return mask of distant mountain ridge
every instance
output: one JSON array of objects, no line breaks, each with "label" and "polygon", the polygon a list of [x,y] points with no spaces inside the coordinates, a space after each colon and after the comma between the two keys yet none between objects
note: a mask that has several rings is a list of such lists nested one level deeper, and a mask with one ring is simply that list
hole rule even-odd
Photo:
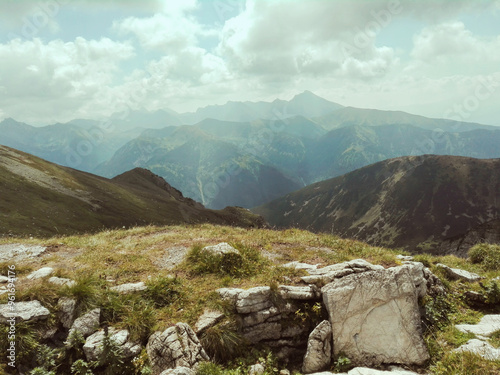
[{"label": "distant mountain ridge", "polygon": [[264,217],[270,224],[280,227],[296,227],[354,238],[376,245],[405,248],[417,252],[426,251],[440,253],[442,244],[449,239],[464,235],[470,230],[486,222],[500,219],[500,159],[481,160],[463,157],[427,155],[395,158],[370,165],[336,178],[316,183],[252,210]]},{"label": "distant mountain ridge", "polygon": [[208,223],[249,227],[264,226],[264,220],[244,209],[231,207],[220,211],[206,209],[199,203],[185,197],[161,178],[147,170],[138,168],[127,172],[111,180],[51,163],[44,160],[8,147],[0,146],[0,231],[0,235],[28,235],[47,236],[91,232],[116,227],[154,224],[158,225],[196,223]]},{"label": "distant mountain ridge", "polygon": [[221,208],[236,205],[248,208],[256,206],[313,183],[341,175],[376,162],[400,156],[432,154],[464,156],[478,158],[500,158],[500,127],[438,119],[432,119],[403,112],[344,107],[306,91],[288,100],[276,100],[272,102],[229,102],[225,105],[204,107],[193,113],[181,114],[168,110],[154,112],[130,111],[115,115],[108,121],[75,120],[68,123],[36,128],[10,120],[0,123],[0,143],[41,157],[50,161],[110,178],[137,167],[145,168],[164,178],[184,194],[211,208]]}]

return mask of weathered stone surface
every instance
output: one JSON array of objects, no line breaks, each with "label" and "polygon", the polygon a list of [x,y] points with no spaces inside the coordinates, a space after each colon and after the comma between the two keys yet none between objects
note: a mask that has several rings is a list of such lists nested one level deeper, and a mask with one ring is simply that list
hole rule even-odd
[{"label": "weathered stone surface", "polygon": [[[129,341],[129,330],[118,330],[111,327],[108,331],[109,338],[121,349],[124,359],[133,357],[137,355],[141,352],[141,346],[137,343],[133,343]],[[95,361],[99,360],[103,352],[103,342],[105,334],[103,329],[94,333],[87,338],[83,348],[87,361]],[[104,364],[106,360],[104,357]]]},{"label": "weathered stone surface", "polygon": [[354,260],[332,265],[323,268],[307,270],[310,276],[305,276],[301,278],[305,283],[312,284],[319,284],[324,285],[338,278],[341,278],[348,275],[356,273],[360,273],[372,270],[383,270],[384,268],[378,265],[374,265],[362,259],[356,259]]},{"label": "weathered stone surface", "polygon": [[351,370],[346,374],[344,375],[418,375],[417,373],[409,371],[395,367],[389,371],[376,370],[374,369],[363,367],[358,367]]},{"label": "weathered stone surface", "polygon": [[14,305],[4,304],[0,305],[0,323],[7,324],[9,319],[15,318],[16,320],[31,321],[43,320],[49,318],[50,312],[47,308],[43,307],[39,301],[35,300],[34,301],[22,302],[16,302],[12,304]]},{"label": "weathered stone surface", "polygon": [[264,374],[265,370],[264,366],[262,364],[258,363],[259,364],[252,365],[249,369],[249,375],[260,375]]},{"label": "weathered stone surface", "polygon": [[270,287],[257,287],[242,291],[242,292],[237,295],[236,304],[236,309],[238,313],[243,314],[250,313],[262,310],[268,308],[272,307],[271,296],[271,291]]},{"label": "weathered stone surface", "polygon": [[147,289],[147,287],[144,282],[139,282],[135,283],[129,283],[123,284],[109,288],[111,290],[121,294],[125,294],[143,291],[143,290]]},{"label": "weathered stone surface", "polygon": [[463,332],[467,333],[469,332],[479,336],[488,337],[492,335],[495,331],[500,330],[500,315],[496,314],[489,314],[491,315],[486,315],[482,318],[478,324],[461,324],[454,326],[459,330]]},{"label": "weathered stone surface", "polygon": [[261,324],[265,322],[276,321],[281,319],[281,315],[279,309],[273,305],[272,307],[243,316],[242,321],[242,326],[246,328],[247,327],[255,326]]},{"label": "weathered stone surface", "polygon": [[316,285],[300,286],[292,286],[280,285],[278,290],[282,298],[286,299],[301,300],[308,300],[317,299],[321,297],[321,292]]},{"label": "weathered stone surface", "polygon": [[468,352],[472,353],[477,354],[488,360],[500,360],[500,349],[495,348],[490,344],[481,340],[475,339],[471,339],[465,344],[454,350],[457,352]]},{"label": "weathered stone surface", "polygon": [[243,336],[252,344],[254,344],[264,340],[277,340],[281,337],[281,333],[282,327],[280,323],[276,322],[268,322],[251,327],[243,329]]},{"label": "weathered stone surface", "polygon": [[408,267],[396,267],[385,270],[370,271],[357,274],[352,274],[336,280],[322,288],[323,299],[329,314],[334,340],[333,345],[335,356],[342,352],[355,364],[361,366],[370,366],[382,364],[423,364],[429,357],[427,350],[421,335],[420,317],[418,305],[418,291],[413,281],[413,277]]},{"label": "weathered stone surface", "polygon": [[0,276],[0,283],[7,283],[9,282],[9,278],[6,276]]},{"label": "weathered stone surface", "polygon": [[203,314],[199,317],[198,321],[196,322],[194,331],[198,335],[202,333],[207,329],[215,325],[219,322],[224,318],[224,314],[218,311],[206,310],[205,310]]},{"label": "weathered stone surface", "polygon": [[147,346],[147,352],[151,362],[153,374],[158,374],[167,369],[172,369],[180,366],[190,368],[196,366],[200,361],[209,360],[209,358],[202,347],[198,338],[190,326],[185,323],[177,323],[176,325],[167,329],[163,332],[155,332],[149,339]]},{"label": "weathered stone surface", "polygon": [[70,329],[74,321],[75,310],[76,306],[76,301],[77,300],[65,297],[63,297],[58,300],[57,308],[58,306],[58,316],[60,321],[65,329]]},{"label": "weathered stone surface", "polygon": [[413,256],[405,255],[400,255],[402,254],[398,255],[397,254],[396,258],[403,261],[413,261],[414,257]]},{"label": "weathered stone surface", "polygon": [[474,291],[467,291],[463,294],[468,303],[472,305],[481,305],[481,306],[486,304],[486,297],[482,294],[478,292]]},{"label": "weathered stone surface", "polygon": [[302,369],[303,373],[308,374],[327,369],[331,362],[332,350],[332,330],[330,322],[325,320],[318,325],[311,333],[309,336],[306,355],[305,355]]},{"label": "weathered stone surface", "polygon": [[221,288],[216,290],[216,292],[220,295],[221,299],[227,302],[229,302],[235,306],[239,295],[241,293],[245,290],[237,288],[236,288]]},{"label": "weathered stone surface", "polygon": [[0,246],[0,261],[6,261],[17,262],[22,260],[36,257],[43,253],[46,249],[46,247],[20,244],[5,244]]},{"label": "weathered stone surface", "polygon": [[189,368],[180,366],[173,369],[168,369],[160,373],[162,374],[159,375],[195,375],[195,371]]},{"label": "weathered stone surface", "polygon": [[201,251],[206,251],[214,255],[221,256],[223,256],[227,254],[236,254],[240,255],[239,251],[227,243],[223,242],[216,245],[208,246],[204,247]]},{"label": "weathered stone surface", "polygon": [[447,278],[451,280],[460,280],[468,282],[473,282],[481,280],[482,278],[481,276],[475,273],[470,272],[463,270],[449,267],[443,264],[438,263],[436,266],[444,270]]},{"label": "weathered stone surface", "polygon": [[96,308],[77,318],[73,323],[68,334],[71,335],[73,331],[78,331],[85,338],[89,336],[98,330],[100,322],[100,309]]},{"label": "weathered stone surface", "polygon": [[55,277],[50,277],[48,281],[53,284],[57,285],[66,286],[70,287],[75,285],[76,283],[75,281],[67,278],[63,278],[57,277],[53,276]]},{"label": "weathered stone surface", "polygon": [[296,261],[292,261],[294,262],[291,262],[281,265],[281,267],[297,269],[298,270],[307,270],[305,271],[312,270],[316,270],[318,266],[305,263],[303,263]]},{"label": "weathered stone surface", "polygon": [[54,272],[54,269],[50,267],[44,267],[40,269],[29,274],[26,278],[31,280],[38,279],[46,277],[50,275]]}]

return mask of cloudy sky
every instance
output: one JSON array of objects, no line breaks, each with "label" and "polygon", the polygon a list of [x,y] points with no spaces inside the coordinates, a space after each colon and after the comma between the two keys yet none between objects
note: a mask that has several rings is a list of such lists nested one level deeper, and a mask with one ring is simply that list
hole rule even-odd
[{"label": "cloudy sky", "polygon": [[182,113],[210,104],[223,104],[228,101],[288,99],[305,90],[347,106],[405,111],[432,117],[442,117],[500,125],[500,1],[460,0],[451,1],[417,0],[360,1],[356,0],[99,0],[0,0],[0,120],[7,117],[37,125],[68,121],[74,118],[98,119],[127,108],[151,111],[168,108]]}]

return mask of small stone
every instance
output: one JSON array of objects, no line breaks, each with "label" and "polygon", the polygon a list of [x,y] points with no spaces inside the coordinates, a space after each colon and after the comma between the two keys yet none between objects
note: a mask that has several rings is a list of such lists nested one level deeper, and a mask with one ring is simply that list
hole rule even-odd
[{"label": "small stone", "polygon": [[50,267],[44,267],[40,269],[29,274],[26,278],[31,280],[38,279],[46,277],[50,275],[54,272],[54,269]]},{"label": "small stone", "polygon": [[405,255],[397,255],[396,258],[403,261],[413,261],[414,257],[413,256]]},{"label": "small stone", "polygon": [[9,282],[9,278],[5,276],[0,276],[0,283],[7,283]]},{"label": "small stone", "polygon": [[473,353],[479,355],[488,360],[494,361],[500,359],[500,349],[495,348],[488,343],[481,340],[476,339],[472,339],[468,341],[468,342],[457,349],[455,349],[455,352],[468,352]]},{"label": "small stone", "polygon": [[55,277],[50,277],[48,281],[51,283],[58,285],[71,287],[75,285],[76,283],[75,281],[67,278],[63,278],[57,277],[53,276]]},{"label": "small stone", "polygon": [[443,269],[445,273],[447,278],[451,280],[460,280],[468,282],[475,282],[480,280],[483,278],[479,275],[474,273],[459,269],[449,267],[443,264],[438,263],[436,265],[438,268]]},{"label": "small stone", "polygon": [[71,335],[73,331],[78,331],[85,338],[89,336],[98,330],[100,322],[100,310],[101,309],[97,308],[92,310],[80,317],[76,319],[72,325],[70,330],[69,335]]},{"label": "small stone", "polygon": [[[124,359],[136,356],[141,352],[141,348],[140,344],[129,342],[129,330],[118,330],[112,327],[108,329],[108,334],[111,341],[121,349]],[[83,350],[88,361],[95,361],[99,360],[103,352],[104,331],[101,330],[94,333],[87,338],[85,343],[83,346]]]},{"label": "small stone", "polygon": [[311,284],[307,286],[290,286],[280,285],[278,288],[280,294],[282,298],[286,299],[301,300],[310,300],[319,299],[321,296],[321,291],[316,286]]},{"label": "small stone", "polygon": [[109,288],[111,290],[121,294],[125,294],[137,292],[147,289],[147,287],[144,282],[138,282],[136,283],[131,283],[123,284]]},{"label": "small stone", "polygon": [[227,243],[223,242],[216,245],[208,246],[204,247],[201,251],[206,251],[212,253],[213,255],[217,255],[222,256],[228,254],[236,254],[240,255],[239,251]]},{"label": "small stone", "polygon": [[307,351],[304,357],[302,370],[305,374],[309,374],[327,369],[331,362],[332,350],[332,328],[329,321],[325,320],[320,323],[311,333],[309,336],[307,347]]},{"label": "small stone", "polygon": [[256,365],[252,365],[249,370],[249,375],[260,375],[264,374],[265,370],[264,366],[261,364],[254,364]]},{"label": "small stone", "polygon": [[181,366],[171,369],[164,370],[160,375],[195,375],[196,373],[195,371],[189,368]]},{"label": "small stone", "polygon": [[58,307],[58,313],[59,319],[65,329],[70,329],[74,321],[74,318],[76,306],[76,301],[77,300],[65,297],[59,299],[57,307]]},{"label": "small stone", "polygon": [[238,313],[243,314],[259,311],[268,308],[272,306],[271,297],[271,291],[270,287],[256,287],[244,291],[238,294],[236,302],[236,309]]},{"label": "small stone", "polygon": [[460,324],[455,326],[459,331],[466,333],[472,333],[479,336],[488,337],[492,335],[496,331],[500,330],[500,315],[496,314],[489,314],[491,315],[486,315],[482,318],[478,324]]},{"label": "small stone", "polygon": [[205,310],[204,312],[199,318],[195,325],[195,329],[194,330],[197,335],[199,335],[204,332],[208,328],[213,326],[219,322],[224,318],[224,314],[220,312],[216,311],[209,310]]},{"label": "small stone", "polygon": [[12,306],[8,304],[4,304],[0,305],[0,323],[7,324],[13,317],[15,320],[30,321],[34,321],[47,319],[50,315],[50,311],[46,308],[42,306],[40,302],[36,300],[32,301],[24,302],[15,302]]}]

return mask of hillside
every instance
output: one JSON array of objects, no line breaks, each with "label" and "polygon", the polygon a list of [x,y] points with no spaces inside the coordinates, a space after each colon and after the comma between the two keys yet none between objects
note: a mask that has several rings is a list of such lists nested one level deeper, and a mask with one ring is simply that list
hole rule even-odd
[{"label": "hillside", "polygon": [[105,228],[128,227],[137,225],[195,223],[209,222],[218,224],[248,226],[262,225],[262,220],[243,209],[230,208],[220,211],[205,209],[201,204],[184,197],[161,178],[144,169],[134,169],[111,180],[54,164],[33,156],[4,146],[0,146],[0,214],[0,235],[11,235],[48,236],[59,234],[93,232]]},{"label": "hillside", "polygon": [[[347,374],[376,374],[495,375],[500,370],[498,333],[499,323],[476,324],[497,317],[499,296],[496,280],[500,273],[491,263],[471,261],[450,256],[416,255],[410,262],[402,261],[399,252],[329,235],[297,230],[248,229],[203,224],[108,230],[99,233],[42,239],[0,238],[0,275],[10,275],[9,284],[0,285],[0,334],[6,338],[10,325],[2,323],[9,314],[17,314],[16,333],[16,369],[10,368],[7,354],[0,359],[0,373],[48,373],[67,375],[83,368],[85,374],[160,374],[166,369],[199,364],[198,374],[224,375],[245,374],[256,368],[264,369],[264,375],[277,375],[280,370],[308,374],[319,370]],[[487,360],[466,348],[472,342],[478,342],[494,354]],[[483,277],[480,281],[455,280],[445,272],[446,266],[462,271],[462,276]],[[6,312],[11,279],[15,273],[15,312]],[[498,262],[498,247],[477,248]],[[317,327],[331,326],[332,331],[319,341]],[[214,255],[205,246],[217,245],[211,249],[232,249],[230,253]],[[8,352],[9,340],[0,340],[0,351]],[[419,347],[406,345],[410,331],[415,336],[410,339]],[[307,356],[317,358],[312,367],[306,365]],[[115,344],[103,341],[107,334]],[[390,372],[397,363],[400,371]],[[162,345],[154,345],[159,336]],[[354,338],[357,345],[348,345]]]},{"label": "hillside", "polygon": [[280,227],[298,227],[362,240],[371,244],[406,248],[412,251],[438,252],[441,244],[444,240],[465,234],[469,230],[489,220],[497,219],[500,215],[500,159],[481,160],[463,157],[426,155],[396,158],[377,163],[336,178],[316,183],[253,210],[263,216],[270,224]]}]

